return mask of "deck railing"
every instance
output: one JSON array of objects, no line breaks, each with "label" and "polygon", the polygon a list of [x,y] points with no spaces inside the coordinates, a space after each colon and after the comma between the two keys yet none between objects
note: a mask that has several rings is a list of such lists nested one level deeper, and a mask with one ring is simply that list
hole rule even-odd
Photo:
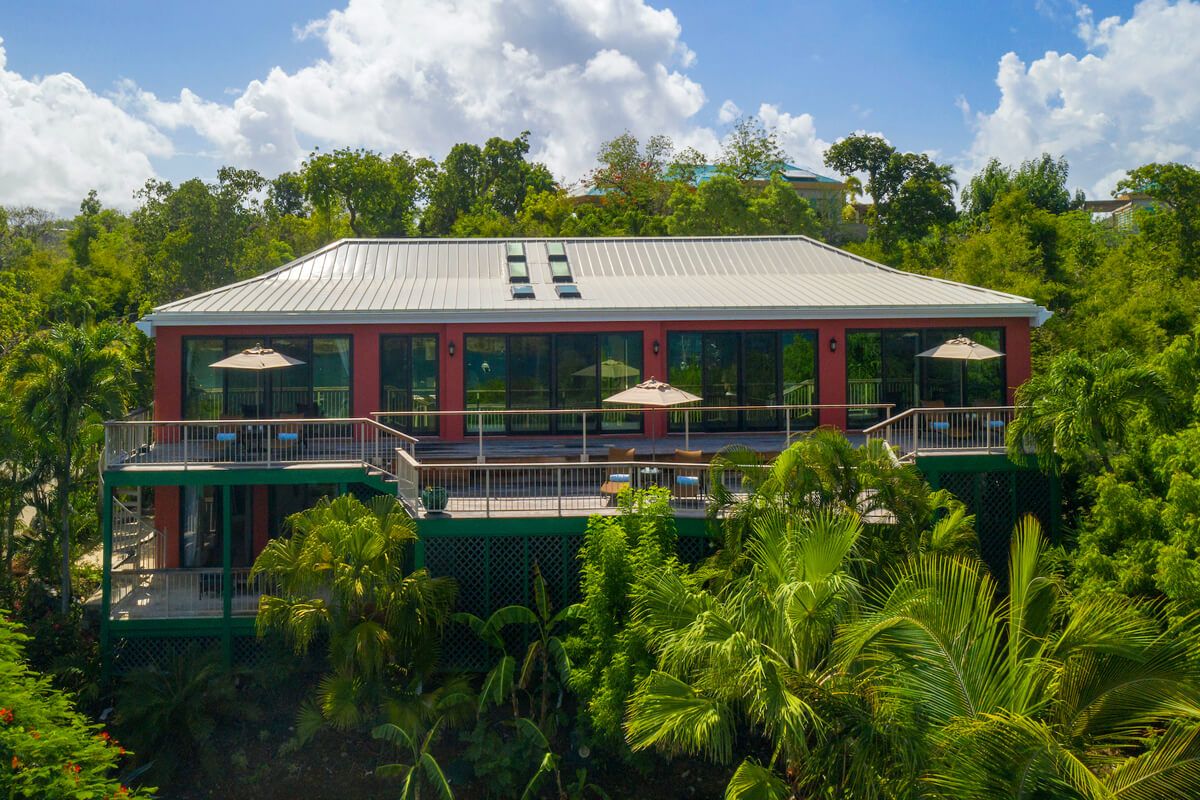
[{"label": "deck railing", "polygon": [[165,543],[163,535],[140,513],[114,497],[113,501],[112,535],[113,569],[129,569],[136,570],[155,569],[164,565]]},{"label": "deck railing", "polygon": [[[656,485],[671,489],[671,504],[676,510],[704,512],[712,493],[709,464],[674,461],[617,461],[585,463],[575,462],[463,464],[419,464],[421,511],[426,514],[447,511],[454,515],[490,517],[496,515],[525,514],[535,516],[576,516],[599,512],[614,505],[618,492],[627,487],[638,489]],[[729,472],[721,476],[725,489],[735,494],[745,493],[740,474]]]},{"label": "deck railing", "polygon": [[[224,578],[222,568],[193,568],[189,569],[142,569],[113,571],[111,578],[110,618],[120,620],[219,617],[224,615]],[[232,568],[230,575],[231,614],[235,616],[252,616],[257,613],[260,596],[268,591],[268,581],[264,575],[252,576],[249,567]]]},{"label": "deck railing", "polygon": [[357,462],[388,470],[397,447],[411,451],[419,440],[372,419],[360,418],[336,419],[269,419],[198,421],[118,421],[105,423],[105,463],[108,468],[153,465],[157,466],[224,465],[275,465],[280,464]]},{"label": "deck railing", "polygon": [[977,453],[1003,453],[1006,448],[1006,435],[1015,413],[1012,406],[989,406],[964,408],[916,408],[905,411],[865,430],[867,439],[882,439],[891,446],[900,460],[910,461],[923,454],[933,454],[959,451]]},{"label": "deck railing", "polygon": [[848,404],[793,404],[706,406],[525,409],[494,407],[453,410],[387,411],[373,412],[372,417],[398,428],[410,427],[404,421],[427,420],[433,417],[459,417],[463,419],[465,433],[477,441],[477,459],[481,464],[486,460],[487,440],[496,434],[578,436],[581,459],[587,461],[588,437],[641,433],[652,436],[682,435],[688,448],[692,438],[733,433],[780,433],[782,447],[786,447],[795,435],[812,428],[821,410],[870,412],[888,418],[895,406],[890,403],[852,403]]}]

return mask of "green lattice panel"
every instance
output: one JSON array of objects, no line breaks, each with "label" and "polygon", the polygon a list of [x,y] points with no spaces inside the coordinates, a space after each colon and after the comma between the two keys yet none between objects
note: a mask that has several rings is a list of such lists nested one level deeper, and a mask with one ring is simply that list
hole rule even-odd
[{"label": "green lattice panel", "polygon": [[533,564],[537,565],[546,583],[551,604],[554,609],[562,608],[568,595],[568,588],[566,584],[567,566],[565,559],[564,544],[568,538],[560,535],[535,536],[528,540],[531,575]]},{"label": "green lattice panel", "polygon": [[1011,480],[1014,473],[1008,472],[980,473],[980,508],[977,512],[976,524],[980,545],[980,555],[1002,587],[1006,586],[1011,535],[1014,522],[1012,511]]},{"label": "green lattice panel", "polygon": [[975,507],[975,473],[942,473],[940,486],[951,493],[967,506],[969,513],[977,513]]},{"label": "green lattice panel", "polygon": [[121,674],[139,669],[152,667],[167,668],[174,660],[191,652],[204,653],[221,650],[221,639],[214,637],[132,637],[116,639],[112,645],[112,658],[113,672]]},{"label": "green lattice panel", "polygon": [[1016,505],[1018,517],[1023,517],[1028,514],[1033,514],[1040,521],[1043,531],[1049,536],[1055,527],[1052,508],[1051,483],[1047,476],[1032,470],[1022,470],[1015,475]]},{"label": "green lattice panel", "polygon": [[581,563],[579,559],[579,552],[583,546],[584,536],[574,535],[565,538],[565,542],[567,562],[567,604],[574,603],[582,600],[581,583]]}]

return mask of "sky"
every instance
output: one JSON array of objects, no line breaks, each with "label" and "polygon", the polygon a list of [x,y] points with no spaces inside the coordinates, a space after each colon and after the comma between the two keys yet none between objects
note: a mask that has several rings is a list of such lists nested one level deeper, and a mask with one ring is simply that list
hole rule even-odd
[{"label": "sky", "polygon": [[533,152],[566,185],[584,177],[601,142],[627,130],[643,137],[660,132],[713,156],[738,115],[756,115],[775,131],[794,162],[821,171],[824,148],[854,131],[878,133],[902,150],[925,152],[955,168],[962,183],[994,156],[1011,165],[1046,152],[1069,158],[1073,186],[1105,198],[1127,169],[1154,160],[1200,164],[1200,0],[1124,2],[1056,0],[793,2],[778,0],[394,0],[207,0],[201,3],[124,0],[118,3],[0,0],[0,205],[33,205],[69,214],[93,187],[107,205],[129,209],[135,192],[148,178],[212,180],[221,165],[254,168],[269,176],[297,167],[311,150],[350,146],[442,157],[453,143],[530,132]]}]

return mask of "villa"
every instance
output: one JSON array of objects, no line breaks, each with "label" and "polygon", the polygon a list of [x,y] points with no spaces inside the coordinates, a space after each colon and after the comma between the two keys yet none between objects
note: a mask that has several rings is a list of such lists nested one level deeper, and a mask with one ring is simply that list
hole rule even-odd
[{"label": "villa", "polygon": [[[1003,455],[1014,390],[1030,375],[1030,333],[1049,313],[1027,298],[895,270],[805,237],[722,238],[341,240],[262,275],[157,307],[138,324],[156,343],[153,411],[107,423],[103,468],[104,575],[101,605],[104,644],[125,667],[143,663],[182,639],[224,644],[227,653],[249,646],[261,586],[248,575],[254,558],[291,515],[330,493],[395,494],[419,522],[418,564],[459,579],[462,608],[480,611],[525,598],[534,562],[564,599],[578,586],[575,556],[589,515],[610,513],[619,488],[656,484],[671,488],[685,557],[699,558],[706,544],[707,460],[725,445],[741,443],[772,454],[817,425],[836,426],[856,440],[883,438],[902,461],[915,462],[933,484],[952,488],[979,514],[981,538],[993,527],[1000,547],[1018,513],[1050,514],[1055,493],[1042,476],[1017,470]],[[670,408],[607,405],[606,399],[653,377],[692,394],[700,401]],[[920,355],[956,337],[967,337],[991,351],[987,360],[961,361]]]}]

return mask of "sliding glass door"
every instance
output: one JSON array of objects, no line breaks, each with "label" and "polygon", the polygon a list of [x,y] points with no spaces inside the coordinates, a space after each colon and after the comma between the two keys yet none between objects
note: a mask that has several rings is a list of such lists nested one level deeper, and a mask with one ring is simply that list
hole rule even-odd
[{"label": "sliding glass door", "polygon": [[[703,407],[809,405],[817,402],[816,382],[817,368],[814,331],[692,332],[668,333],[668,379],[671,384],[701,397]],[[784,412],[778,409],[726,410],[691,412],[690,423],[698,430],[771,430],[784,427]],[[793,428],[813,424],[814,415],[809,411],[792,410],[788,415]],[[684,410],[677,410],[670,413],[672,430],[683,430]]]},{"label": "sliding glass door", "polygon": [[438,336],[431,334],[416,335],[385,335],[380,338],[380,357],[381,411],[408,412],[401,416],[387,417],[387,424],[407,432],[421,434],[436,434],[438,430],[438,416],[430,413],[438,409]]},{"label": "sliding glass door", "polygon": [[[642,335],[638,333],[566,333],[556,334],[469,335],[464,337],[465,408],[485,413],[466,416],[466,432],[477,434],[482,423],[484,433],[536,434],[581,432],[582,414],[499,414],[500,410],[581,409],[600,409],[604,398],[637,384],[642,378]],[[641,415],[636,413],[589,414],[588,431],[640,431]]]}]

